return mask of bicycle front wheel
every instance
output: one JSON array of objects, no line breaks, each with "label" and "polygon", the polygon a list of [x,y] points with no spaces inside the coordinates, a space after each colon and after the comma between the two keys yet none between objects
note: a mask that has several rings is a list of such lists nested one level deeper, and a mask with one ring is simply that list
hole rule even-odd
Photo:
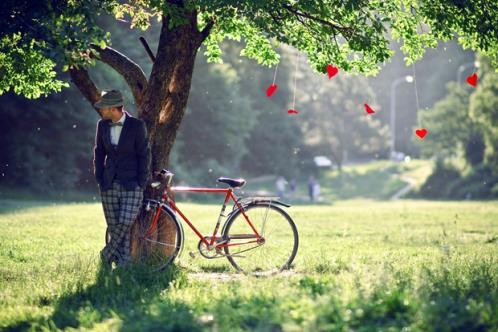
[{"label": "bicycle front wheel", "polygon": [[141,209],[131,229],[131,237],[130,250],[131,256],[134,262],[146,265],[150,268],[155,271],[161,270],[167,267],[177,256],[181,248],[183,234],[176,218],[167,211],[162,209],[158,219],[154,222],[157,211],[157,205],[147,211],[146,204],[144,204]]},{"label": "bicycle front wheel", "polygon": [[[223,240],[228,242],[224,249],[225,253],[229,261],[238,271],[253,274],[269,274],[281,271],[285,269],[289,269],[297,253],[298,247],[298,234],[296,226],[290,216],[282,209],[270,203],[252,203],[244,209],[247,219],[241,211],[236,212],[227,222],[226,226],[223,233]],[[262,238],[258,240],[252,227],[249,223],[249,221]]]}]

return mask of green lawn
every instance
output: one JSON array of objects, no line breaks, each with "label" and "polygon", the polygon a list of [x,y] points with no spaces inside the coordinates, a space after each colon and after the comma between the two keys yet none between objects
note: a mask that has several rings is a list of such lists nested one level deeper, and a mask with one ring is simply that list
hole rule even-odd
[{"label": "green lawn", "polygon": [[[97,254],[103,244],[105,224],[101,206],[97,203],[76,204],[37,202],[19,202],[0,200],[0,330],[55,330],[194,331],[198,330],[219,331],[303,331],[498,331],[498,202],[445,202],[407,201],[383,202],[364,200],[337,201],[333,206],[297,206],[287,209],[297,223],[300,235],[300,248],[292,271],[278,276],[257,278],[237,274],[225,259],[208,260],[188,255],[198,245],[194,234],[187,229],[187,247],[173,269],[151,276],[135,269],[106,272],[98,269]],[[188,203],[180,206],[206,232],[215,222],[219,206]]]}]

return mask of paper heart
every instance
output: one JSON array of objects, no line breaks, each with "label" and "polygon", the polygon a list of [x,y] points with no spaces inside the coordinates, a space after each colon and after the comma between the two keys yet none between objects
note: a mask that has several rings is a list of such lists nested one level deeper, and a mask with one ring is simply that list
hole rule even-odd
[{"label": "paper heart", "polygon": [[476,73],[473,73],[473,74],[467,77],[466,80],[468,84],[474,87],[476,87],[478,79],[478,77]]},{"label": "paper heart", "polygon": [[278,85],[274,84],[272,84],[267,88],[266,93],[267,97],[271,97],[275,92],[278,88]]},{"label": "paper heart", "polygon": [[338,68],[333,66],[334,65],[328,64],[326,67],[326,68],[328,75],[329,79],[330,79],[338,73]]},{"label": "paper heart", "polygon": [[364,105],[366,113],[369,114],[374,114],[375,112],[366,102]]},{"label": "paper heart", "polygon": [[298,114],[299,112],[298,111],[293,109],[289,109],[287,112],[289,113],[287,114]]},{"label": "paper heart", "polygon": [[417,129],[415,132],[417,136],[419,136],[422,140],[425,137],[428,132],[425,128],[420,128],[422,129]]}]

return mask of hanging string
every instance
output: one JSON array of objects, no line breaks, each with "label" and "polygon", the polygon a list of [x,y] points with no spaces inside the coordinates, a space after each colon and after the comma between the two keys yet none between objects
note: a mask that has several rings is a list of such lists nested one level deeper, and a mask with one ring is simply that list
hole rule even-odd
[{"label": "hanging string", "polygon": [[293,100],[293,104],[292,109],[295,110],[296,91],[297,74],[298,70],[299,58],[300,55],[298,51],[297,53],[296,66],[294,78],[294,88],[293,95],[294,93]]},{"label": "hanging string", "polygon": [[272,85],[275,85],[276,78],[278,69],[278,64],[277,62],[275,69],[273,81]]},{"label": "hanging string", "polygon": [[[420,111],[420,105],[419,100],[417,83],[416,72],[415,63],[412,64],[412,69],[414,84],[415,93],[416,101],[417,112]],[[418,118],[418,124],[420,128],[421,126],[421,124],[420,117],[416,117]]]}]

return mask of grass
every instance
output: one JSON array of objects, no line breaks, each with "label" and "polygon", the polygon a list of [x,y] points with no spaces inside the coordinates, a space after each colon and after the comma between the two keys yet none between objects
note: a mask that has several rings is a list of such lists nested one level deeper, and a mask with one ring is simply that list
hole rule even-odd
[{"label": "grass", "polygon": [[[197,243],[193,233],[186,229],[187,241],[185,252],[171,269],[152,276],[138,268],[110,272],[99,267],[97,255],[103,244],[105,224],[101,205],[96,203],[15,203],[11,201],[0,205],[0,331],[43,330],[204,331],[446,331],[498,331],[498,204],[494,202],[454,202],[349,200],[336,202],[333,206],[295,206],[287,210],[296,222],[300,235],[300,248],[291,273],[260,278],[236,274],[225,259],[206,260],[197,255],[194,259],[186,252],[195,251]],[[214,225],[219,206],[187,203],[180,206],[205,233]]]}]

